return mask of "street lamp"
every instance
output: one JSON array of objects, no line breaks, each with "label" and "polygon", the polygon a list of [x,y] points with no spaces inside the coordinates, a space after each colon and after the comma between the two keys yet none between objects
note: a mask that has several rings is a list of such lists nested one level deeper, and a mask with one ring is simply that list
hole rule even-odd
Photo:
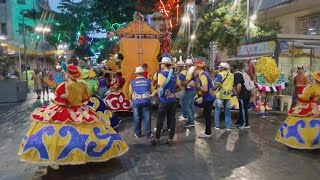
[{"label": "street lamp", "polygon": [[190,38],[191,38],[192,42],[196,37],[196,35],[194,34],[192,34]]},{"label": "street lamp", "polygon": [[[51,31],[52,30],[48,27],[37,26],[36,28],[35,26],[35,31],[38,32],[42,32],[43,38],[43,62],[46,62],[45,51],[45,47],[46,49],[45,44],[45,33],[47,33]],[[48,63],[46,63],[47,65],[48,68]]]}]

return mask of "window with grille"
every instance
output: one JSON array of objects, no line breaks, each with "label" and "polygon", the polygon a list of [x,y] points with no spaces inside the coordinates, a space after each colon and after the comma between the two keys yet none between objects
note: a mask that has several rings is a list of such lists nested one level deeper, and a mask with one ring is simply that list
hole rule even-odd
[{"label": "window with grille", "polygon": [[17,0],[17,3],[20,4],[25,4],[25,0]]},{"label": "window with grille", "polygon": [[313,15],[299,18],[298,23],[298,28],[299,28],[298,32],[300,32],[302,34],[315,35],[319,35],[320,33],[320,14],[316,14],[318,15]]},{"label": "window with grille", "polygon": [[6,3],[6,0],[0,0],[0,5],[2,3]]},{"label": "window with grille", "polygon": [[7,35],[7,24],[5,23],[1,23],[0,26],[0,34],[3,35]]}]

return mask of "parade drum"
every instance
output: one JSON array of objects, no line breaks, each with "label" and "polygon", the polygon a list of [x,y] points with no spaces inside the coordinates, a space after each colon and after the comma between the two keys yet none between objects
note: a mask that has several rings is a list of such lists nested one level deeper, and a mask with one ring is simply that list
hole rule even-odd
[{"label": "parade drum", "polygon": [[53,82],[55,81],[49,80],[50,79],[46,77],[42,80],[49,86],[55,88],[57,87],[57,83]]}]

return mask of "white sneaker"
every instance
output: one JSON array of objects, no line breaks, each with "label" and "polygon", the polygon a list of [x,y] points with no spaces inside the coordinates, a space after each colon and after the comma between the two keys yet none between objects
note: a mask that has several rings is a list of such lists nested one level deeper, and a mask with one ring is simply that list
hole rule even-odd
[{"label": "white sneaker", "polygon": [[213,128],[216,130],[220,130],[222,128],[216,127]]},{"label": "white sneaker", "polygon": [[211,137],[211,134],[209,135],[206,134],[204,130],[202,133],[201,131],[198,135],[199,138],[206,138]]},{"label": "white sneaker", "polygon": [[55,170],[59,169],[59,165],[55,164],[49,166],[51,167],[51,168]]},{"label": "white sneaker", "polygon": [[177,117],[180,119],[183,119],[184,118],[182,114],[181,116]]},{"label": "white sneaker", "polygon": [[183,118],[185,117],[181,118],[180,117],[179,121],[187,121],[187,118]]}]

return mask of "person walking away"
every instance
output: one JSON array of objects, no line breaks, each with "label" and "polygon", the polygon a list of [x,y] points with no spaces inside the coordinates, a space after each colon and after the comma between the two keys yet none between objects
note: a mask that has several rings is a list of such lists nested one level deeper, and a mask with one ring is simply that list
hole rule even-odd
[{"label": "person walking away", "polygon": [[34,80],[34,90],[37,94],[38,97],[36,98],[39,99],[41,98],[42,84],[42,77],[39,70],[35,69],[37,70],[34,70],[34,74],[32,75],[31,80]]},{"label": "person walking away", "polygon": [[[187,114],[183,100],[184,100],[185,93],[185,89],[183,87],[183,90],[177,93],[176,92],[176,96],[179,100],[179,102],[182,114],[183,115],[179,116],[179,121],[186,121],[187,119]],[[183,68],[185,68],[185,63],[182,61],[178,61],[177,64],[177,70],[176,74],[179,79],[179,80],[181,84],[181,80],[185,80],[186,75],[187,71]]]},{"label": "person walking away", "polygon": [[141,128],[142,118],[144,121],[145,136],[148,143],[149,142],[150,142],[152,137],[151,130],[151,93],[153,93],[154,89],[153,89],[151,81],[147,78],[144,77],[144,69],[141,67],[136,67],[135,73],[137,77],[133,80],[131,82],[129,88],[129,96],[132,101],[133,116],[134,120],[135,132],[135,137],[139,138],[140,136],[141,138]]},{"label": "person walking away", "polygon": [[175,117],[176,111],[176,101],[175,92],[179,90],[180,90],[180,84],[179,80],[175,74],[172,69],[170,69],[173,64],[171,58],[167,57],[163,57],[160,63],[163,70],[158,73],[158,86],[159,88],[152,94],[154,95],[158,93],[159,98],[160,96],[160,101],[158,107],[157,127],[156,132],[155,138],[150,142],[154,145],[156,145],[160,143],[160,134],[163,127],[163,124],[166,117],[169,125],[170,123],[170,128],[168,142],[166,143],[170,146],[173,145],[173,140],[175,132],[176,121]]},{"label": "person walking away", "polygon": [[187,71],[189,71],[193,64],[192,60],[191,59],[187,59],[186,62],[186,70],[187,70],[185,75],[181,75],[179,79],[181,83],[182,87],[185,87],[185,95],[184,93],[182,104],[185,111],[187,115],[187,121],[184,126],[187,128],[190,127],[194,127],[195,111],[194,101],[196,94],[196,90],[194,87],[194,86],[196,82],[196,78],[192,75],[187,74]]},{"label": "person walking away", "polygon": [[99,96],[102,100],[105,96],[105,94],[108,90],[108,85],[107,78],[105,77],[103,72],[101,71],[99,74],[98,82],[99,90]]},{"label": "person walking away", "polygon": [[304,89],[308,84],[308,79],[306,75],[305,76],[304,68],[303,66],[299,66],[297,69],[297,73],[298,73],[294,78],[294,82],[293,82],[295,90],[293,96],[293,104],[296,105],[296,99],[297,99],[299,95],[301,95]]},{"label": "person walking away", "polygon": [[215,129],[220,129],[220,118],[222,107],[224,107],[225,121],[226,128],[228,131],[231,130],[232,123],[231,118],[231,97],[233,93],[233,90],[234,78],[233,74],[228,71],[230,69],[230,65],[229,64],[225,62],[221,62],[219,66],[220,70],[220,72],[216,75],[215,84],[214,88],[216,92],[215,110],[214,114],[215,124]]},{"label": "person walking away", "polygon": [[45,93],[47,93],[47,97],[49,100],[49,88],[48,83],[47,85],[44,81],[44,78],[48,78],[48,71],[45,69],[43,69],[41,75],[42,73],[42,86],[43,100],[45,97]]},{"label": "person walking away", "polygon": [[200,79],[200,83],[199,84],[195,84],[194,86],[199,92],[200,90],[199,94],[201,94],[203,99],[204,115],[204,117],[206,125],[205,131],[200,132],[198,135],[199,138],[204,138],[211,137],[212,132],[211,128],[212,122],[212,116],[211,116],[213,108],[213,103],[215,99],[214,94],[214,88],[212,80],[207,72],[205,72],[205,67],[206,67],[205,63],[201,61],[197,61],[194,65],[196,67],[193,74],[195,78],[199,78]]},{"label": "person walking away", "polygon": [[[248,115],[248,111],[251,94],[251,93],[245,85],[245,78],[247,78],[246,81],[251,81],[250,76],[246,74],[243,70],[243,64],[236,64],[234,65],[233,66],[235,70],[236,70],[234,74],[234,86],[236,94],[238,98],[239,104],[239,114],[237,122],[235,124],[236,127],[243,128],[250,128],[249,123]],[[253,83],[253,86],[252,91],[255,87],[253,81],[251,84]]]}]

